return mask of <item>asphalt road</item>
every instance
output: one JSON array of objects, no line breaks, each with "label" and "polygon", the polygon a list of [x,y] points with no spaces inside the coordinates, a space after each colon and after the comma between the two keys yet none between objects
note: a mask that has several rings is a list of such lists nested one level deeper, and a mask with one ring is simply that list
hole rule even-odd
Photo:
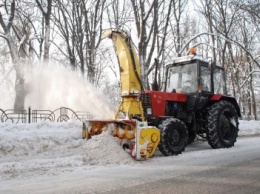
[{"label": "asphalt road", "polygon": [[[134,186],[124,186],[124,188],[115,189],[105,193],[110,194],[132,194],[136,193],[143,194],[153,193],[160,194],[170,194],[174,193],[179,194],[209,194],[207,193],[216,194],[221,194],[225,193],[232,194],[243,194],[247,193],[254,194],[260,193],[260,141],[259,136],[255,137],[240,137],[238,140],[239,142],[236,148],[216,150],[210,150],[204,142],[189,146],[188,151],[187,149],[188,154],[184,156],[180,156],[180,160],[174,161],[170,165],[167,161],[165,164],[166,169],[168,169],[165,177],[162,172],[158,174],[159,179]],[[204,149],[206,153],[196,155],[197,152],[203,152]],[[171,166],[176,166],[172,170]],[[152,176],[157,176],[155,172]],[[157,169],[163,168],[158,166]],[[189,159],[186,158],[187,155]]]},{"label": "asphalt road", "polygon": [[210,193],[215,194],[243,194],[247,193],[254,194],[260,193],[260,157],[249,161],[233,164],[226,166],[222,166],[215,169],[203,170],[199,172],[191,173],[166,179],[162,179],[157,181],[147,183],[136,186],[123,188],[111,191],[104,193],[123,194],[132,194],[136,193],[143,194],[153,193],[160,194],[174,194],[172,193],[181,194],[206,194]]}]

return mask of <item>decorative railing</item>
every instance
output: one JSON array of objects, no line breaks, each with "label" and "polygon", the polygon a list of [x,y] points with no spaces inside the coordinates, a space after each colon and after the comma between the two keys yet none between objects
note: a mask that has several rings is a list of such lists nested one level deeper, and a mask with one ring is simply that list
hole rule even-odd
[{"label": "decorative railing", "polygon": [[[91,113],[82,111],[73,111],[72,109],[65,107],[61,107],[53,111],[49,110],[32,110],[29,106],[28,110],[16,110],[10,109],[6,110],[0,109],[0,123],[8,122],[9,123],[34,123],[42,121],[61,122],[65,122],[69,120],[77,120],[82,121],[88,119],[92,119],[95,117]],[[255,118],[247,116],[247,117],[243,115],[240,119],[245,120],[254,120]],[[255,120],[259,120],[260,118],[259,117]],[[257,114],[260,115],[260,113]]]},{"label": "decorative railing", "polygon": [[25,110],[11,110],[13,109],[4,110],[0,109],[0,114],[1,114],[0,116],[1,122],[18,123],[26,123],[27,119],[27,111]]},{"label": "decorative railing", "polygon": [[88,112],[80,111],[73,111],[72,109],[65,107],[61,107],[53,111],[49,110],[32,110],[29,106],[28,110],[15,110],[11,109],[5,110],[0,109],[0,122],[21,123],[34,123],[42,121],[61,122],[65,122],[69,120],[77,120],[82,121],[86,119],[93,119],[94,117],[93,115]]}]

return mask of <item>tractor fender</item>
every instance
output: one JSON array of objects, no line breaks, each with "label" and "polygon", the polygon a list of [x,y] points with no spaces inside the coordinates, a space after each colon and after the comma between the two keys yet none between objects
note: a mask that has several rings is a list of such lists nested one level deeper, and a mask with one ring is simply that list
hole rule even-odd
[{"label": "tractor fender", "polygon": [[235,108],[237,112],[237,114],[240,118],[241,116],[241,114],[239,106],[235,98],[236,97],[230,96],[229,96],[221,94],[217,94],[213,95],[210,99],[210,101],[212,104],[219,101],[224,100],[229,102],[232,103],[232,104]]}]

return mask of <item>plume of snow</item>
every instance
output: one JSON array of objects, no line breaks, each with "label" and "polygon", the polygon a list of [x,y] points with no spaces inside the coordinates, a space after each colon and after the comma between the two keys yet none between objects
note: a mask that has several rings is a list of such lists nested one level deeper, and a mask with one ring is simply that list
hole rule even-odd
[{"label": "plume of snow", "polygon": [[26,88],[28,89],[28,93],[25,100],[25,107],[31,106],[32,109],[54,110],[61,107],[67,107],[75,111],[82,111],[89,112],[95,116],[95,118],[103,118],[101,119],[111,118],[114,112],[113,108],[104,96],[100,93],[89,83],[84,80],[79,76],[75,73],[68,70],[61,66],[54,65],[48,64],[50,65],[40,65],[30,71],[26,75]]}]

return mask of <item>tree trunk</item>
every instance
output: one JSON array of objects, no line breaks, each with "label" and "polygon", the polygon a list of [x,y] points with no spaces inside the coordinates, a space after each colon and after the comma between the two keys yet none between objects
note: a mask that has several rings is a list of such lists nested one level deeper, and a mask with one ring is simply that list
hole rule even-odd
[{"label": "tree trunk", "polygon": [[15,67],[16,71],[16,75],[15,90],[16,93],[14,105],[14,110],[24,110],[25,94],[26,96],[25,92],[24,79],[23,66],[20,64],[16,64]]},{"label": "tree trunk", "polygon": [[16,93],[14,105],[14,109],[17,110],[24,110],[25,93],[24,82],[24,68],[20,61],[18,54],[18,50],[14,42],[13,41],[11,36],[10,33],[6,34],[6,35],[8,42],[8,44],[14,66],[16,73],[15,91]]},{"label": "tree trunk", "polygon": [[[250,110],[250,115],[254,117],[255,121],[257,118],[256,104],[254,92],[253,81],[253,75],[254,74],[250,74],[249,83],[249,88],[250,92],[251,96],[250,94],[250,100],[249,98],[250,104],[251,106],[249,107],[251,111]],[[252,71],[252,66],[250,62],[250,58],[247,54],[247,61],[249,65],[249,72],[251,73]]]}]

